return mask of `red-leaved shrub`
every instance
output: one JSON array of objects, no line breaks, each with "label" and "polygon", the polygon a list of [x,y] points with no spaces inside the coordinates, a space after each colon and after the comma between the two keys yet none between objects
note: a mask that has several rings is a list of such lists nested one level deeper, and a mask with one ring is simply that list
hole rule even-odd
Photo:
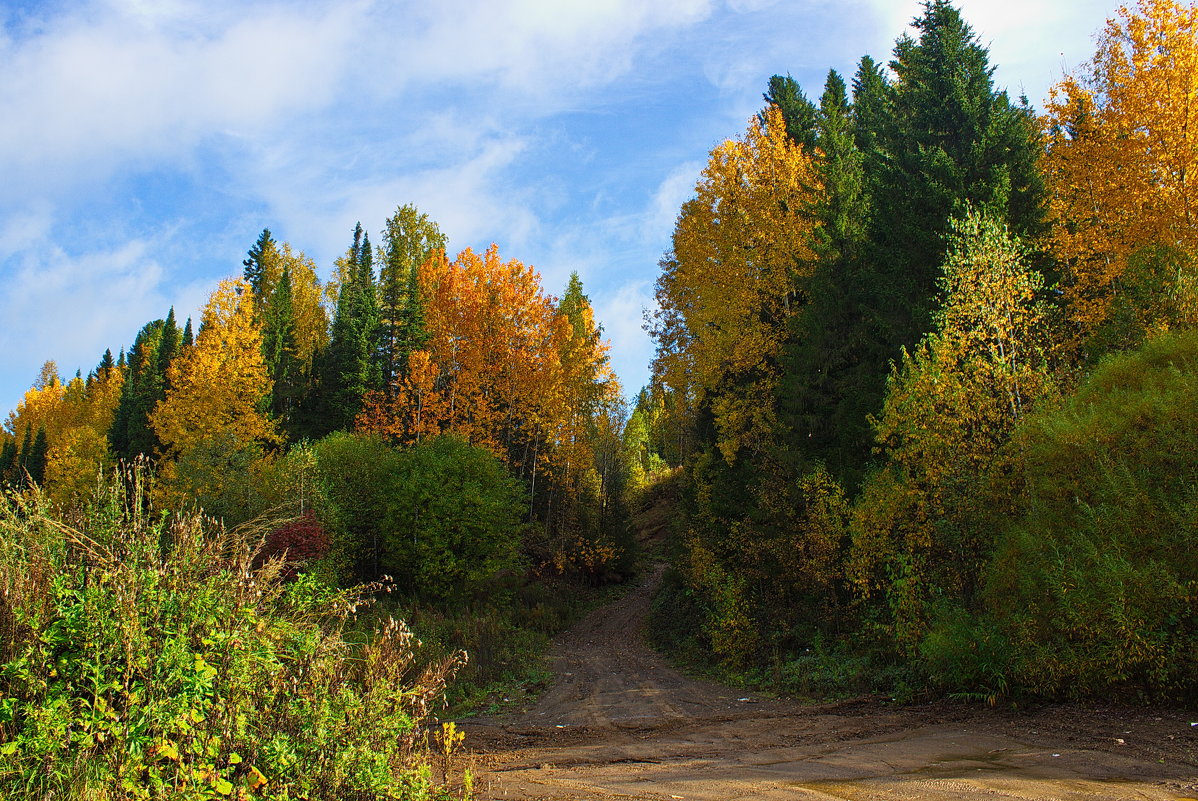
[{"label": "red-leaved shrub", "polygon": [[255,559],[255,566],[259,566],[269,560],[284,554],[282,574],[285,579],[291,579],[302,566],[327,554],[331,545],[330,537],[313,511],[309,510],[300,517],[285,524],[276,529],[267,536],[259,553]]}]

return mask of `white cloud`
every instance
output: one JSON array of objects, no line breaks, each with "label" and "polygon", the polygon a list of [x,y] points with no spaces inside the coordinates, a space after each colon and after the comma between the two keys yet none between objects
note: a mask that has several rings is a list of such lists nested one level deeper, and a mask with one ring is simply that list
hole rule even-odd
[{"label": "white cloud", "polygon": [[661,182],[656,190],[644,219],[643,236],[653,241],[668,241],[683,203],[694,195],[696,183],[705,164],[697,161],[687,161],[673,168]]},{"label": "white cloud", "polygon": [[72,256],[43,237],[19,265],[6,279],[11,287],[0,302],[0,352],[5,353],[4,386],[0,403],[11,409],[35,377],[40,364],[53,358],[64,372],[72,375],[77,368],[85,372],[97,363],[104,348],[128,345],[140,325],[163,316],[172,304],[181,320],[201,307],[212,287],[210,282],[191,283],[168,290],[165,285],[166,269],[153,255],[160,245],[148,240],[132,240],[114,249]]},{"label": "white cloud", "polygon": [[437,3],[417,4],[405,10],[417,33],[393,51],[392,69],[397,77],[433,81],[475,81],[509,90],[526,101],[542,102],[555,92],[566,96],[578,88],[602,85],[629,71],[638,44],[656,30],[689,26],[712,12],[711,0],[664,0],[648,3],[637,0],[592,0],[588,2],[561,2],[557,0],[514,0],[480,3],[469,0],[447,0]]},{"label": "white cloud", "polygon": [[53,210],[51,205],[43,200],[36,200],[29,206],[0,219],[0,260],[28,250],[47,239],[53,220]]},{"label": "white cloud", "polygon": [[345,66],[357,5],[343,5],[333,12],[305,17],[278,10],[248,10],[245,14],[210,31],[194,20],[196,6],[188,6],[183,27],[179,15],[121,13],[137,9],[90,8],[71,16],[56,17],[23,38],[6,38],[0,46],[0,60],[7,66],[0,77],[0,163],[10,178],[0,201],[57,186],[61,189],[103,178],[126,163],[143,168],[161,160],[184,159],[204,137],[262,132],[285,115],[328,102]]},{"label": "white cloud", "polygon": [[603,324],[605,336],[610,340],[612,347],[612,365],[622,382],[625,395],[632,398],[649,380],[648,366],[654,351],[653,343],[643,328],[644,311],[653,305],[651,281],[635,280],[618,287],[614,292],[596,293],[592,298],[597,317]]}]

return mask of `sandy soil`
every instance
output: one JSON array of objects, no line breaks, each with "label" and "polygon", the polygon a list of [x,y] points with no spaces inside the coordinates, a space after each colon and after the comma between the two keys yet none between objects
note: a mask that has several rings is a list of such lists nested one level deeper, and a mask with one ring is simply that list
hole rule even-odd
[{"label": "sandy soil", "polygon": [[660,567],[629,594],[589,615],[559,641],[551,657],[556,681],[531,709],[501,717],[465,721],[479,798],[486,799],[822,799],[1062,799],[1198,799],[1198,726],[1193,711],[1069,705],[1011,712],[943,702],[926,705],[898,705],[874,698],[815,706],[757,696],[681,676],[645,644],[643,629],[649,602],[662,574]]}]

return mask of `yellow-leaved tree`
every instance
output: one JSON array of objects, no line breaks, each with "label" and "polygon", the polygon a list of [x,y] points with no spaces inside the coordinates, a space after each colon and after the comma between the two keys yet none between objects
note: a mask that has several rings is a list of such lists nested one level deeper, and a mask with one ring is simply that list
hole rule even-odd
[{"label": "yellow-leaved tree", "polygon": [[653,333],[660,347],[653,367],[659,383],[690,396],[696,406],[708,406],[714,417],[720,451],[730,463],[743,448],[753,446],[774,427],[774,396],[779,376],[778,357],[798,297],[798,279],[814,262],[811,239],[816,222],[812,209],[820,190],[812,159],[788,138],[782,113],[773,105],[751,122],[745,137],[716,146],[696,186],[696,197],[684,204],[673,237],[673,252],[662,261],[663,272],[655,288],[658,304]]},{"label": "yellow-leaved tree", "polygon": [[107,437],[123,381],[123,372],[115,366],[102,366],[86,379],[76,376],[64,384],[59,377],[55,362],[49,361],[44,364],[38,379],[8,418],[5,426],[15,437],[26,431],[45,433],[47,447],[42,485],[48,496],[58,505],[69,506],[86,499],[95,486],[99,475],[110,467],[112,459]]},{"label": "yellow-leaved tree", "polygon": [[1050,192],[1051,245],[1063,268],[1063,283],[1074,345],[1082,345],[1108,322],[1115,297],[1122,291],[1130,259],[1141,249],[1165,246],[1198,253],[1198,57],[1198,5],[1165,0],[1142,0],[1134,7],[1123,6],[1107,24],[1092,61],[1054,87],[1046,107],[1049,144],[1044,164]]},{"label": "yellow-leaved tree", "polygon": [[275,426],[264,412],[271,388],[262,351],[262,335],[255,321],[254,299],[248,282],[229,279],[221,282],[203,310],[202,323],[194,344],[184,350],[167,371],[168,392],[150,416],[150,424],[163,446],[162,489],[169,504],[196,499],[212,514],[236,515],[246,507],[248,487],[242,486],[247,472],[262,456],[265,448],[280,442]]},{"label": "yellow-leaved tree", "polygon": [[941,285],[945,299],[935,318],[935,328],[893,369],[881,418],[873,421],[879,449],[886,457],[886,468],[869,477],[854,511],[851,573],[863,595],[880,589],[890,601],[896,641],[912,647],[926,630],[929,599],[934,596],[967,600],[973,593],[989,543],[982,540],[987,533],[970,524],[982,495],[977,490],[979,479],[988,474],[1019,422],[1053,386],[1048,359],[1050,340],[1042,277],[1026,266],[1026,251],[999,221],[972,209],[952,223]]}]

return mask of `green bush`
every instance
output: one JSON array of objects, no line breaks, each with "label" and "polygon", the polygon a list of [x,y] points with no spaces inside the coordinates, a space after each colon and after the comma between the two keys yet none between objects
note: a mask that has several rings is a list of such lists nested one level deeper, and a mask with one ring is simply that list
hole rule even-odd
[{"label": "green bush", "polygon": [[1040,693],[1094,694],[1121,690],[1157,696],[1198,692],[1198,616],[1195,612],[1198,584],[1198,332],[1190,331],[1153,338],[1139,350],[1107,358],[1061,407],[1031,416],[1012,442],[1024,462],[1026,513],[1007,528],[986,571],[985,609],[1013,645],[1011,680]]},{"label": "green bush", "polygon": [[401,454],[378,436],[356,433],[336,432],[314,443],[310,448],[314,455],[322,505],[318,509],[318,514],[334,534],[333,550],[344,554],[358,580],[375,580],[382,571],[382,556],[386,531],[384,523],[391,513],[391,494],[389,490],[400,468]]},{"label": "green bush", "polygon": [[[517,566],[527,507],[523,487],[492,454],[455,437],[445,436],[408,448],[394,448],[377,436],[357,433],[336,433],[311,445],[319,490],[313,493],[318,515],[332,533],[334,553],[342,554],[360,580],[373,580],[384,574],[394,577],[398,591],[408,597],[434,601],[463,600],[490,586],[491,578]],[[284,463],[300,458],[289,454]]]},{"label": "green bush", "polygon": [[466,598],[483,588],[492,577],[516,566],[526,510],[524,489],[492,454],[448,434],[428,443],[402,450],[385,485],[381,569],[396,577],[400,590],[425,599],[442,600]]},{"label": "green bush", "polygon": [[110,485],[89,511],[68,522],[53,518],[37,496],[7,496],[0,504],[0,797],[60,799],[416,799],[443,797],[425,764],[423,733],[430,709],[457,663],[454,659],[416,670],[412,638],[403,624],[390,620],[366,642],[347,642],[346,627],[363,601],[360,592],[334,590],[307,576],[283,583],[277,560],[255,571],[252,557],[262,537],[248,530],[228,530],[199,515],[160,516],[140,504],[146,493],[137,475]]}]

